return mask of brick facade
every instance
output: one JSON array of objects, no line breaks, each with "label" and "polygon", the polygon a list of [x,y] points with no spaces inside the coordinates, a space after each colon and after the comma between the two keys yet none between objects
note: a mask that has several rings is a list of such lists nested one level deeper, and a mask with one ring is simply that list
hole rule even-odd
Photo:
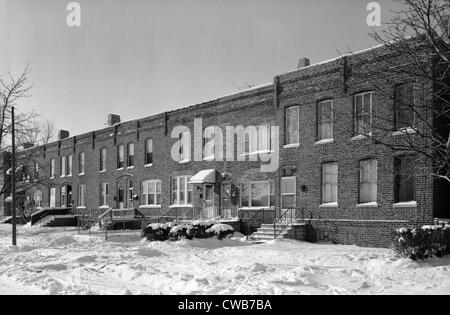
[{"label": "brick facade", "polygon": [[[55,142],[44,146],[32,148],[35,160],[43,167],[40,176],[48,177],[50,159],[54,158],[56,162],[56,176],[39,186],[43,193],[42,206],[49,206],[49,187],[56,187],[56,204],[59,205],[61,185],[72,184],[75,204],[78,184],[86,184],[86,211],[99,208],[100,183],[105,182],[109,184],[108,205],[114,208],[117,204],[117,183],[123,179],[132,180],[136,195],[141,195],[141,182],[150,179],[162,180],[161,208],[140,208],[147,215],[158,216],[170,209],[171,177],[178,175],[193,175],[204,169],[216,169],[224,181],[230,181],[236,188],[244,180],[271,180],[274,184],[274,207],[270,208],[271,216],[280,209],[280,180],[284,167],[296,167],[296,199],[297,219],[306,221],[314,233],[308,233],[314,238],[327,238],[339,243],[367,246],[389,246],[391,231],[398,226],[420,222],[431,222],[436,212],[442,215],[450,214],[443,209],[445,201],[438,202],[440,185],[431,178],[432,165],[427,160],[415,166],[415,191],[417,206],[396,208],[394,204],[394,156],[404,152],[394,152],[381,145],[376,145],[367,139],[353,138],[353,95],[360,92],[374,90],[374,85],[381,86],[385,94],[375,90],[373,96],[373,109],[378,117],[393,115],[393,100],[387,95],[392,95],[395,84],[410,80],[414,80],[417,93],[426,96],[432,94],[432,84],[385,72],[381,76],[378,71],[402,59],[385,47],[379,47],[356,55],[346,56],[277,76],[273,83],[196,105],[140,119],[124,122],[99,130]],[[172,139],[169,134],[176,125],[184,125],[193,130],[194,118],[202,118],[203,128],[209,126],[219,126],[225,131],[226,126],[272,125],[280,127],[279,143],[280,165],[277,171],[270,173],[259,172],[261,161],[223,161],[179,163],[171,159],[172,146],[177,139]],[[358,206],[359,160],[370,158],[378,160],[378,185],[377,206]],[[323,162],[338,162],[338,207],[321,207],[321,166]],[[333,142],[317,144],[317,102],[332,98],[335,114]],[[299,146],[285,147],[285,108],[299,105]],[[117,144],[135,143],[135,159],[134,168],[117,170]],[[59,160],[62,155],[73,155],[73,175],[69,177],[59,177]],[[153,139],[153,166],[145,166],[145,139]],[[99,172],[100,148],[107,148],[106,172]],[[85,153],[85,175],[78,175],[79,152]],[[220,204],[220,185],[215,185],[216,204]],[[197,199],[202,192],[194,186],[192,198]],[[139,207],[142,198],[133,202],[133,207]],[[239,203],[231,205],[238,212]]]}]

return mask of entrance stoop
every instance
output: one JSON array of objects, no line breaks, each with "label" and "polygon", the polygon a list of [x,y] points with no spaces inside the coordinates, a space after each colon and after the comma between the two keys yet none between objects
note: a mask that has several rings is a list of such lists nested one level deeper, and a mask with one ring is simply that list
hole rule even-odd
[{"label": "entrance stoop", "polygon": [[252,234],[251,238],[255,240],[272,240],[276,238],[292,239],[304,241],[306,238],[306,224],[302,223],[294,223],[289,225],[283,224],[262,224],[258,230]]}]

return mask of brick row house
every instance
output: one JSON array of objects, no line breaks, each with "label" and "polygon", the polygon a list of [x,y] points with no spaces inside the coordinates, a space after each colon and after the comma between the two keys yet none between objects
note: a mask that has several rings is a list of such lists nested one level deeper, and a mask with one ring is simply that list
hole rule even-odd
[{"label": "brick row house", "polygon": [[[410,127],[422,128],[415,115],[424,114],[420,101],[433,102],[433,86],[431,82],[384,71],[380,71],[404,58],[393,53],[388,47],[382,46],[313,65],[306,59],[301,59],[298,69],[275,77],[273,82],[200,104],[125,122],[115,115],[109,115],[109,127],[72,137],[62,133],[59,141],[27,149],[33,153],[33,167],[37,177],[46,178],[26,192],[36,205],[43,207],[73,206],[79,212],[112,208],[136,208],[147,216],[159,216],[175,210],[180,213],[210,211],[210,217],[220,216],[225,219],[250,216],[257,211],[264,215],[264,223],[270,223],[287,211],[293,211],[296,222],[306,222],[317,238],[333,240],[338,243],[368,246],[389,246],[393,229],[406,224],[429,223],[437,216],[449,217],[445,198],[448,188],[432,178],[433,165],[431,161],[415,159],[413,152],[392,150],[380,144],[374,144],[368,137],[371,133],[383,132],[394,141],[416,136]],[[260,160],[263,152],[271,153],[272,163],[277,159],[276,169],[266,172],[261,171],[261,165],[269,162]],[[208,129],[212,126],[219,127],[223,134],[222,141],[207,149],[208,136],[218,140],[217,134]],[[418,110],[414,114],[400,105],[405,101],[416,102]],[[249,126],[256,126],[257,133],[247,132]],[[181,132],[172,134],[177,127],[184,126]],[[218,153],[217,145],[223,147],[223,156]],[[175,150],[176,160],[173,150],[175,142],[181,146]],[[231,133],[232,145],[226,138]],[[413,141],[427,141],[419,137]],[[376,129],[381,124],[385,129]]]}]

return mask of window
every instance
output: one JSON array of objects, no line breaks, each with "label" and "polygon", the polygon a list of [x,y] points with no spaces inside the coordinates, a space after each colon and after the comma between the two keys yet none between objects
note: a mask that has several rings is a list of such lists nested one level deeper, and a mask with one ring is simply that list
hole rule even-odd
[{"label": "window", "polygon": [[41,207],[42,197],[42,191],[40,190],[36,190],[33,195],[33,197],[34,203],[36,207]]},{"label": "window", "polygon": [[181,142],[180,149],[180,162],[183,162],[190,161],[190,132],[188,131],[186,131],[180,134],[180,144]]},{"label": "window", "polygon": [[133,205],[134,195],[134,190],[133,181],[129,181],[128,188],[128,205],[131,206]]},{"label": "window", "polygon": [[108,199],[109,191],[109,184],[107,183],[101,183],[100,186],[100,206],[104,206],[108,204],[107,199]]},{"label": "window", "polygon": [[414,83],[409,83],[396,86],[395,91],[395,126],[396,130],[401,130],[401,129],[414,126]]},{"label": "window", "polygon": [[60,175],[61,177],[65,177],[66,175],[66,156],[61,156],[60,161]]},{"label": "window", "polygon": [[377,202],[377,160],[372,159],[370,160],[366,160],[360,161],[360,174],[359,195],[359,203]]},{"label": "window", "polygon": [[284,209],[294,209],[296,205],[296,177],[294,176],[290,176],[288,177],[282,177],[281,180],[281,208]]},{"label": "window", "polygon": [[117,168],[120,169],[124,167],[125,163],[125,149],[124,145],[119,145],[117,148]]},{"label": "window", "polygon": [[254,182],[245,182],[241,183],[241,207],[267,207],[274,206],[274,187],[273,182],[269,181],[256,181]]},{"label": "window", "polygon": [[79,155],[79,174],[84,174],[85,170],[85,156],[84,152],[80,152]]},{"label": "window", "polygon": [[172,178],[172,185],[171,187],[172,191],[171,196],[172,205],[190,205],[192,201],[192,184],[188,184],[189,179],[190,181],[190,176],[179,176]]},{"label": "window", "polygon": [[337,200],[338,188],[338,164],[334,162],[332,163],[328,163],[322,164],[322,204],[333,203],[337,203],[338,199]]},{"label": "window", "polygon": [[106,148],[101,148],[100,151],[100,171],[105,171],[106,169]]},{"label": "window", "polygon": [[67,185],[66,187],[65,185],[60,188],[60,206],[63,207],[67,205]]},{"label": "window", "polygon": [[72,155],[69,155],[68,158],[67,163],[68,161],[67,168],[67,172],[68,170],[67,174],[68,176],[72,176],[73,172],[73,159]]},{"label": "window", "polygon": [[134,165],[134,143],[129,143],[127,146],[127,155],[128,153],[127,160],[127,166],[129,167],[133,167]]},{"label": "window", "polygon": [[371,134],[372,130],[372,104],[373,92],[365,92],[367,93],[362,93],[355,95],[354,100],[354,113],[355,115],[354,120],[355,124],[354,125],[355,129],[354,131],[356,135],[366,135]]},{"label": "window", "polygon": [[221,191],[222,205],[222,209],[226,211],[232,208],[231,197],[231,183],[227,182],[222,182],[221,185],[222,193]]},{"label": "window", "polygon": [[410,155],[396,157],[394,161],[395,177],[395,203],[413,201],[415,200],[415,192],[414,169],[414,156]]},{"label": "window", "polygon": [[142,204],[145,205],[152,205],[154,206],[161,205],[161,180],[147,180],[142,182]]},{"label": "window", "polygon": [[285,125],[285,129],[286,133],[285,138],[285,143],[286,145],[299,143],[299,106],[296,106],[292,107],[286,108],[285,113],[286,120]]},{"label": "window", "polygon": [[268,151],[272,150],[273,146],[273,137],[272,130],[270,125],[265,125],[267,126],[259,126],[258,138],[259,142],[258,147],[258,151]]},{"label": "window", "polygon": [[152,164],[153,162],[153,144],[152,139],[147,139],[145,142],[145,164],[148,165]]},{"label": "window", "polygon": [[318,136],[318,140],[333,139],[333,100],[323,101],[318,103],[318,133],[317,131]]},{"label": "window", "polygon": [[84,207],[85,205],[85,201],[86,185],[84,184],[78,186],[78,191],[77,206],[80,207]]},{"label": "window", "polygon": [[[36,163],[34,163],[34,172],[33,177],[34,181],[37,181],[39,178],[39,165],[36,161]],[[42,192],[41,193],[42,195]]]},{"label": "window", "polygon": [[55,175],[55,160],[56,159],[52,158],[50,160],[50,177],[54,177]]},{"label": "window", "polygon": [[49,207],[56,207],[56,189],[55,187],[51,187],[49,191]]}]

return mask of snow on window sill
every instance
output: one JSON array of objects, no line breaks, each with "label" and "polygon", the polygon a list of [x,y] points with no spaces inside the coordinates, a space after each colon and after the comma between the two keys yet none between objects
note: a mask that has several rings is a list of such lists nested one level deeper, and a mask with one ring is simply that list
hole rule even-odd
[{"label": "snow on window sill", "polygon": [[356,207],[378,207],[378,203],[376,202],[369,202],[365,203],[357,204]]},{"label": "snow on window sill", "polygon": [[157,208],[161,208],[161,205],[140,205],[139,208],[142,209],[146,209]]},{"label": "snow on window sill", "polygon": [[417,202],[415,201],[411,201],[407,202],[401,202],[393,204],[393,207],[396,208],[400,208],[409,207],[409,208],[413,207],[417,207]]},{"label": "snow on window sill", "polygon": [[107,171],[105,170],[100,170],[99,173],[105,173]]},{"label": "snow on window sill", "polygon": [[315,145],[319,145],[333,143],[334,141],[334,139],[323,139],[318,141],[317,142],[316,140]]},{"label": "snow on window sill", "polygon": [[76,209],[86,209],[86,206],[77,206]]},{"label": "snow on window sill", "polygon": [[107,209],[111,208],[107,205],[103,205],[98,208],[100,209]]},{"label": "snow on window sill", "polygon": [[215,156],[213,155],[209,155],[211,156],[207,156],[203,158],[203,161],[214,161],[215,160]]},{"label": "snow on window sill", "polygon": [[265,206],[263,207],[241,207],[237,209],[242,210],[252,210],[254,211],[263,209],[264,210],[272,210],[276,209],[272,206],[268,207],[269,206]]},{"label": "snow on window sill", "polygon": [[179,164],[185,164],[190,162],[190,160],[186,159],[185,160],[181,160],[180,159]]},{"label": "snow on window sill", "polygon": [[287,144],[283,146],[284,149],[295,148],[296,148],[300,147],[300,143],[290,143],[292,144]]},{"label": "snow on window sill", "polygon": [[67,177],[64,175],[60,175],[61,178]]},{"label": "snow on window sill", "polygon": [[169,208],[190,208],[194,206],[191,204],[173,204],[175,205],[170,205]]},{"label": "snow on window sill", "polygon": [[134,169],[134,166],[128,166],[127,169]]},{"label": "snow on window sill", "polygon": [[336,202],[332,202],[328,203],[324,203],[319,205],[319,207],[331,207],[329,208],[334,207],[338,207],[338,203]]},{"label": "snow on window sill", "polygon": [[86,174],[83,172],[81,173],[79,173],[78,176],[82,176]]},{"label": "snow on window sill", "polygon": [[153,165],[153,163],[148,163],[150,164],[145,164],[144,167],[152,167]]},{"label": "snow on window sill", "polygon": [[73,174],[71,174],[67,175],[68,178],[73,176],[71,175]]},{"label": "snow on window sill", "polygon": [[115,169],[118,171],[124,170],[124,167],[120,167],[120,168]]},{"label": "snow on window sill", "polygon": [[411,134],[416,133],[416,130],[414,128],[410,127],[405,127],[407,128],[401,128],[401,129],[394,132],[391,134],[394,136],[407,134]]},{"label": "snow on window sill", "polygon": [[55,179],[55,176],[51,176],[50,179]]},{"label": "snow on window sill", "polygon": [[364,134],[360,134],[355,136],[351,138],[351,141],[354,141],[367,139],[372,136],[372,133],[370,133],[366,135]]}]

